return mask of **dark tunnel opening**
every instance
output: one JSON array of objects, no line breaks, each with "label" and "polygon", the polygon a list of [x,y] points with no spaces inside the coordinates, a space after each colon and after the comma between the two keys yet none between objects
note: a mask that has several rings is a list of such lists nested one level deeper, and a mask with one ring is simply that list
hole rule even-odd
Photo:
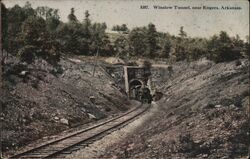
[{"label": "dark tunnel opening", "polygon": [[138,80],[134,80],[130,82],[129,87],[129,97],[130,99],[134,99],[139,100],[139,90],[140,90],[142,86],[142,82]]}]

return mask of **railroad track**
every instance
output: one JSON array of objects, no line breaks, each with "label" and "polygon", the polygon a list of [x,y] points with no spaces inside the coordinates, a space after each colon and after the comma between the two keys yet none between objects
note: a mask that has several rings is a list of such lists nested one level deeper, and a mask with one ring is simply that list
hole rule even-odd
[{"label": "railroad track", "polygon": [[117,117],[108,120],[98,124],[73,133],[69,134],[68,135],[55,140],[48,143],[43,144],[36,147],[30,148],[30,149],[19,153],[8,158],[18,159],[16,158],[26,158],[24,159],[33,158],[50,158],[48,159],[57,158],[63,158],[69,154],[71,154],[71,153],[87,146],[91,143],[118,129],[131,122],[136,118],[145,112],[147,111],[150,106],[149,104],[139,106]]}]

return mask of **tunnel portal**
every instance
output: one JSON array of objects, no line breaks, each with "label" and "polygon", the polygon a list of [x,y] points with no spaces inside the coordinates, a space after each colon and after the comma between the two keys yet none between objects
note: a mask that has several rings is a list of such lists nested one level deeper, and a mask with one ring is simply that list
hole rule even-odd
[{"label": "tunnel portal", "polygon": [[132,100],[133,99],[139,100],[139,92],[143,84],[142,81],[134,79],[130,81],[129,84],[129,96]]},{"label": "tunnel portal", "polygon": [[144,67],[136,66],[124,66],[124,74],[125,88],[126,92],[130,99],[134,99],[139,100],[140,96],[140,92],[143,91],[141,90],[146,88],[150,90],[150,81],[148,77],[146,76],[145,76],[148,70]]}]

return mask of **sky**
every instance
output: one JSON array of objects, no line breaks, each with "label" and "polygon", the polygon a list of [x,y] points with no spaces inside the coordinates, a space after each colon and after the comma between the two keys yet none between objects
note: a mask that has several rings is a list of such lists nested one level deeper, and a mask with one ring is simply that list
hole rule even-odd
[{"label": "sky", "polygon": [[[241,38],[245,39],[246,35],[249,35],[249,4],[247,0],[169,0],[96,0],[29,0],[33,8],[40,6],[47,6],[52,8],[59,9],[59,14],[62,21],[67,22],[67,17],[72,7],[75,8],[75,14],[81,22],[84,18],[84,13],[87,9],[90,14],[90,19],[95,22],[105,22],[110,30],[115,25],[127,24],[130,29],[134,27],[146,26],[151,22],[155,25],[158,31],[167,32],[178,35],[180,27],[183,26],[188,35],[192,37],[208,37],[218,33],[223,30],[227,32],[231,36],[238,34]],[[3,0],[3,3],[9,8],[17,4],[23,7],[27,0]],[[154,6],[169,7],[173,7],[172,9],[154,9]],[[223,7],[236,7],[242,9],[228,9],[230,10],[221,9]],[[191,9],[174,9],[175,5],[177,7],[190,7]],[[203,9],[203,6],[208,7],[218,7],[219,9]],[[149,9],[141,9],[141,6],[144,6],[147,5]],[[202,7],[202,9],[193,9],[191,7]]]}]

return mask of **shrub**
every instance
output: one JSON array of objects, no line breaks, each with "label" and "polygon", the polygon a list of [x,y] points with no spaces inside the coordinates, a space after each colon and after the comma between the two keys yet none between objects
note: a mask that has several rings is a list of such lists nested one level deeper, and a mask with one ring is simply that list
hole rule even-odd
[{"label": "shrub", "polygon": [[208,52],[209,50],[208,58],[218,63],[218,62],[222,62],[231,61],[238,59],[241,57],[242,57],[241,52],[241,50],[244,48],[236,48],[234,45],[233,40],[229,37],[227,33],[223,31],[221,31],[219,36],[213,36],[208,42]]},{"label": "shrub", "polygon": [[32,63],[33,60],[35,56],[36,47],[35,47],[31,45],[26,45],[28,46],[25,46],[20,49],[19,48],[18,54],[19,58],[23,61],[27,62],[28,63]]}]

